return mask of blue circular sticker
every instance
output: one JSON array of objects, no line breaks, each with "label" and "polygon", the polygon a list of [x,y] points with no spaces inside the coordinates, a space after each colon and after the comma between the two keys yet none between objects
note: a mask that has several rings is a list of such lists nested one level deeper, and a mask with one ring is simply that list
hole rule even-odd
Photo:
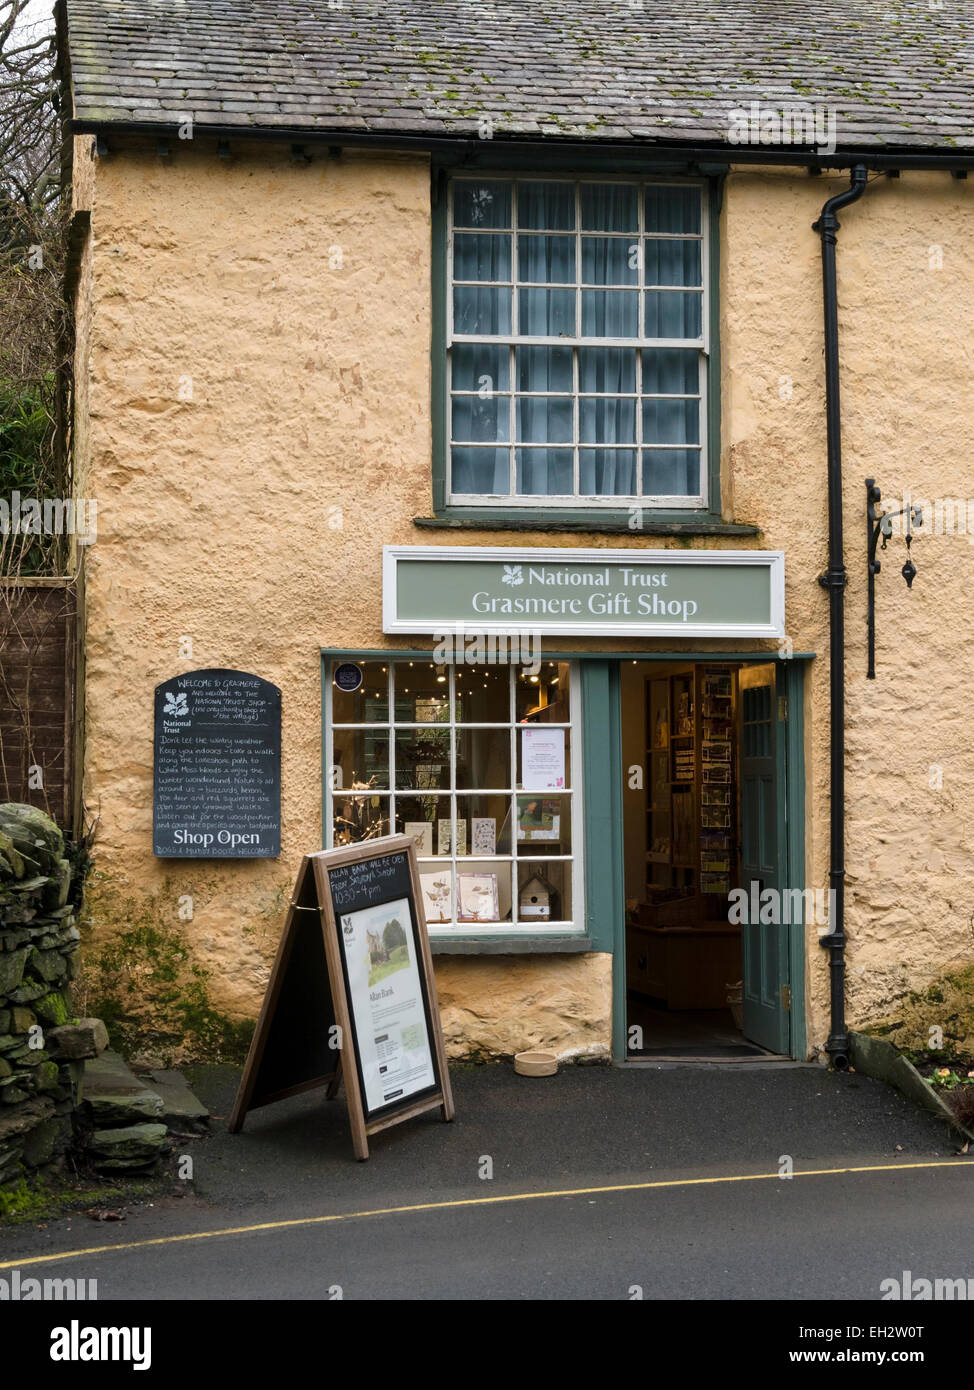
[{"label": "blue circular sticker", "polygon": [[345,692],[353,692],[359,689],[363,682],[363,674],[361,668],[353,663],[343,663],[337,667],[334,673],[334,682],[337,688]]}]

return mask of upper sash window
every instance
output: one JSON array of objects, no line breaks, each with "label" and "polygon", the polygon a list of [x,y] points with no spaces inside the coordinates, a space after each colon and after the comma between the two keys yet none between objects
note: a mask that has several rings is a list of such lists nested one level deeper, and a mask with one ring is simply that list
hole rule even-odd
[{"label": "upper sash window", "polygon": [[705,441],[708,337],[706,203],[703,184],[559,179],[455,177],[449,192],[448,297],[449,465],[448,502],[459,505],[705,507],[708,490]]}]

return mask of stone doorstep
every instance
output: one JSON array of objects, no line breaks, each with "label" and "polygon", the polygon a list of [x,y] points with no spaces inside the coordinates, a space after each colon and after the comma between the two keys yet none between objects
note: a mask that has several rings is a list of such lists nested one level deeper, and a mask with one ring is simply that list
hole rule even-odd
[{"label": "stone doorstep", "polygon": [[163,1104],[160,1096],[147,1088],[92,1093],[86,1086],[82,1108],[94,1127],[99,1130],[130,1126],[144,1122],[158,1123],[162,1120]]},{"label": "stone doorstep", "polygon": [[167,1127],[161,1123],[141,1123],[124,1127],[95,1130],[90,1136],[87,1150],[88,1158],[97,1169],[140,1169],[153,1165],[166,1149],[167,1141]]},{"label": "stone doorstep", "polygon": [[106,1050],[100,1057],[86,1060],[82,1092],[83,1109],[89,1116],[96,1131],[145,1123],[163,1124],[181,1134],[207,1132],[210,1114],[191,1092],[184,1078],[177,1072],[149,1073],[150,1081],[137,1076],[119,1054]]},{"label": "stone doorstep", "polygon": [[181,1073],[177,1071],[154,1071],[149,1073],[152,1079],[152,1089],[161,1096],[163,1103],[163,1118],[169,1129],[179,1133],[206,1133],[209,1129],[209,1113],[206,1107],[195,1097]]}]

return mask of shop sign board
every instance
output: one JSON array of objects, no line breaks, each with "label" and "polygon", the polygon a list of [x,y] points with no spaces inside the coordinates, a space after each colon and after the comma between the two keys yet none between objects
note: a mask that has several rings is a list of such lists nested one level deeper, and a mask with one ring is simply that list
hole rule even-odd
[{"label": "shop sign board", "polygon": [[155,689],[154,718],[153,854],[165,858],[274,858],[280,854],[281,750],[281,690],[258,675],[230,669],[203,669],[183,673],[159,684]]},{"label": "shop sign board", "polygon": [[368,1159],[368,1135],[436,1107],[451,1121],[454,1113],[413,837],[399,834],[305,856],[292,895],[279,948],[230,1122],[231,1133],[239,1131],[249,1110],[322,1085],[331,1099],[344,1079],[355,1157]]},{"label": "shop sign board", "polygon": [[484,548],[385,546],[383,564],[383,632],[439,635],[453,631],[510,634],[528,632],[554,636],[734,637],[784,637],[784,553],[771,551],[526,548],[510,547]]}]

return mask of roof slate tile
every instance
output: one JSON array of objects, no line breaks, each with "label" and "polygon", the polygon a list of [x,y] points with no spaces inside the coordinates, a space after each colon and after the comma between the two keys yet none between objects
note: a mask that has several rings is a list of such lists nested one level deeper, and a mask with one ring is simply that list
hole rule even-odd
[{"label": "roof slate tile", "polygon": [[198,123],[430,134],[476,133],[478,116],[492,114],[504,133],[664,143],[681,140],[730,148],[731,111],[758,102],[770,107],[823,106],[835,117],[839,145],[950,148],[974,146],[974,0],[955,0],[933,9],[926,0],[817,0],[813,13],[793,0],[644,0],[644,9],[619,0],[347,0],[336,9],[304,0],[151,0],[65,0],[75,118],[92,123],[172,124],[189,102],[199,114]]}]

